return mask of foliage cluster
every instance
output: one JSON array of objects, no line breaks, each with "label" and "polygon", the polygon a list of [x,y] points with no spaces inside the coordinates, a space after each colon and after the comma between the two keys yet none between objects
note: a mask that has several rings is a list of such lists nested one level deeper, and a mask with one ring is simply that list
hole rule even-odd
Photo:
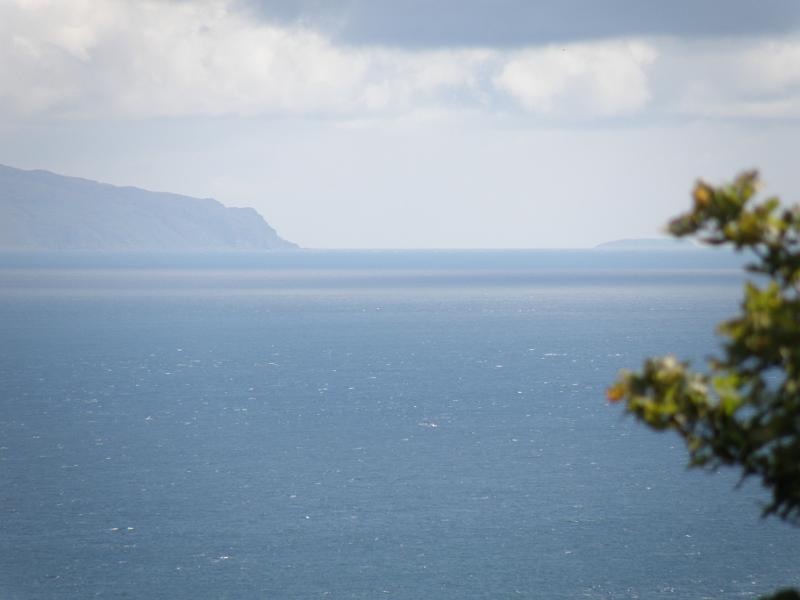
[{"label": "foliage cluster", "polygon": [[[741,468],[742,478],[757,477],[773,494],[764,509],[764,515],[775,515],[795,525],[800,524],[800,204],[785,209],[777,198],[754,201],[759,181],[756,171],[741,174],[733,183],[716,187],[700,180],[693,190],[693,209],[670,222],[669,231],[677,237],[694,236],[702,243],[729,246],[752,253],[754,261],[746,267],[754,275],[746,285],[740,313],[717,327],[723,339],[722,356],[711,358],[705,370],[698,371],[673,356],[648,359],[640,372],[623,371],[608,391],[609,401],[625,401],[626,411],[656,430],[675,430],[685,441],[692,466],[712,469],[726,465]],[[798,592],[784,589],[773,599],[800,600]]]}]

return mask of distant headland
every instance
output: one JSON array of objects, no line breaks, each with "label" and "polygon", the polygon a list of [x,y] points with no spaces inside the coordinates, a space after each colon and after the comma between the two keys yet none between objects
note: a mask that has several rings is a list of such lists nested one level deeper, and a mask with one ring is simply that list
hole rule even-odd
[{"label": "distant headland", "polygon": [[210,198],[203,199],[169,193],[154,192],[132,187],[120,187],[79,178],[64,176],[41,170],[28,171],[0,165],[0,250],[177,251],[251,251],[298,248],[295,244],[281,238],[254,208],[229,208]]},{"label": "distant headland", "polygon": [[638,239],[624,239],[611,241],[599,244],[593,248],[603,250],[674,250],[687,249],[691,250],[700,248],[694,242],[685,239],[669,238],[642,238]]}]

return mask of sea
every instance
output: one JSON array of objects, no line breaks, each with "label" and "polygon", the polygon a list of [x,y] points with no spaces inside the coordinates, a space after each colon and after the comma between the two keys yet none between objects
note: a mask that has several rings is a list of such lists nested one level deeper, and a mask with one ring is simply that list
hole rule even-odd
[{"label": "sea", "polygon": [[781,587],[800,586],[800,531],[760,512],[768,496],[757,481],[741,481],[735,470],[709,472],[687,469],[687,452],[678,436],[649,430],[606,401],[605,390],[621,369],[636,369],[647,356],[672,353],[700,367],[721,348],[714,324],[738,312],[743,280],[740,257],[696,250],[588,251],[302,251],[267,254],[180,255],[6,254],[0,256],[0,598],[6,600],[59,599],[480,600],[503,599],[752,599]]}]

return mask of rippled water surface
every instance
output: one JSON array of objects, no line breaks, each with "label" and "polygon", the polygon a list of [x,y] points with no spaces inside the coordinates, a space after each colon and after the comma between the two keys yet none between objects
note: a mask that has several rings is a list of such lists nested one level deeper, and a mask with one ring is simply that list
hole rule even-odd
[{"label": "rippled water surface", "polygon": [[748,598],[782,585],[799,584],[800,535],[786,525],[759,519],[760,489],[751,484],[734,491],[735,474],[686,472],[684,451],[675,437],[648,432],[605,403],[604,389],[621,367],[636,367],[645,355],[669,352],[700,359],[715,350],[714,323],[736,310],[741,280],[735,270],[666,259],[586,262],[514,253],[320,253],[315,260],[290,258],[286,264],[230,261],[199,269],[198,265],[14,265],[0,269],[0,598],[306,598],[401,599]]}]

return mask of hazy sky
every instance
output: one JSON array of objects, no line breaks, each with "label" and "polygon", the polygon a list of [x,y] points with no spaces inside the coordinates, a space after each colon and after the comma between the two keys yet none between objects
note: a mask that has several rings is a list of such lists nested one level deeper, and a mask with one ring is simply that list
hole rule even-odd
[{"label": "hazy sky", "polygon": [[800,3],[796,0],[558,0],[305,0],[280,2],[263,0],[0,0],[0,163],[22,168],[39,168],[115,183],[216,198],[225,204],[255,206],[284,237],[313,248],[475,248],[586,247],[612,238],[656,236],[667,217],[688,207],[688,191],[698,175],[720,181],[747,167],[759,166],[770,190],[796,202],[800,193]]}]

